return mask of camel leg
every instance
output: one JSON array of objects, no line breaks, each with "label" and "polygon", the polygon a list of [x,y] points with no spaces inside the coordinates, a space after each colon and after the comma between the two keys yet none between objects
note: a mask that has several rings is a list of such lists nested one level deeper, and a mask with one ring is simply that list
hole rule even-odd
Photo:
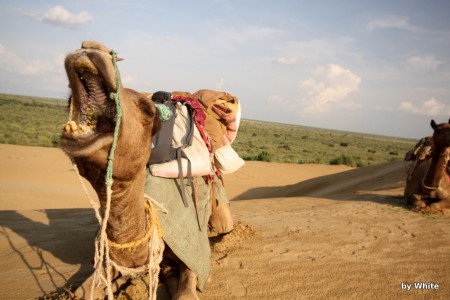
[{"label": "camel leg", "polygon": [[173,252],[170,248],[166,245],[164,252],[164,258],[161,264],[161,276],[166,285],[167,289],[174,300],[194,300],[199,299],[197,295],[196,289],[197,283],[197,278],[196,274],[187,267]]},{"label": "camel leg", "polygon": [[80,286],[75,290],[74,294],[76,297],[76,299],[102,299],[104,298],[106,294],[105,293],[104,288],[98,287],[94,289],[94,293],[91,297],[91,290],[94,278],[94,273],[93,273],[83,282],[81,286]]},{"label": "camel leg", "polygon": [[426,207],[427,205],[420,195],[416,194],[411,194],[407,199],[407,203],[413,207],[415,209],[419,209],[419,210]]},{"label": "camel leg", "polygon": [[199,299],[196,292],[197,276],[183,263],[179,260],[179,270],[177,270],[172,266],[165,266],[161,268],[161,275],[165,283],[169,293],[174,300],[194,300]]},{"label": "camel leg", "polygon": [[[82,283],[82,285],[77,288],[74,293],[77,299],[104,299],[107,293],[105,285],[101,285],[95,288],[94,287],[94,292],[92,298],[91,295],[92,286],[94,278],[94,272]],[[116,293],[122,286],[122,285],[126,283],[130,277],[125,277],[121,276],[116,270],[113,270],[113,278],[116,277],[112,282],[111,288],[113,293]]]},{"label": "camel leg", "polygon": [[199,300],[196,290],[197,282],[197,278],[196,274],[189,269],[184,263],[180,262],[180,272],[178,290],[173,299],[176,300]]},{"label": "camel leg", "polygon": [[209,220],[209,224],[211,232],[214,232],[218,234],[225,234],[231,232],[233,229],[233,219],[231,214],[230,203],[220,203],[216,208],[211,215]]},{"label": "camel leg", "polygon": [[441,200],[437,202],[432,203],[430,206],[432,210],[437,210],[437,211],[445,209],[450,208],[450,197],[448,197],[446,198]]},{"label": "camel leg", "polygon": [[168,258],[164,257],[163,261],[161,263],[161,269],[160,273],[161,277],[165,284],[170,295],[173,296],[177,293],[178,289],[179,282],[178,278],[179,276],[179,272],[178,267],[177,269],[175,265],[176,263],[174,261]]}]

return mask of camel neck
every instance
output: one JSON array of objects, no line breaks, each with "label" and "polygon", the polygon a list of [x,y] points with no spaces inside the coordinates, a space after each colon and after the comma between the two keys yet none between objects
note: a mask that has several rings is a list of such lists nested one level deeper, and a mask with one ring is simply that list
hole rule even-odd
[{"label": "camel neck", "polygon": [[448,160],[448,146],[443,148],[436,148],[432,153],[431,158],[431,162],[427,173],[423,181],[424,186],[427,187],[438,188],[442,178],[445,174],[445,170]]},{"label": "camel neck", "polygon": [[[122,245],[135,242],[143,238],[146,233],[148,225],[148,221],[144,206],[144,189],[145,177],[141,179],[142,176],[138,176],[133,181],[121,182],[117,180],[113,181],[109,215],[106,230],[107,239],[116,244]],[[121,266],[130,267],[137,267],[141,266],[147,262],[148,254],[148,245],[144,243],[138,246],[124,249],[110,248],[110,254],[112,259]],[[102,197],[102,208],[105,212],[106,197]]]},{"label": "camel neck", "polygon": [[133,180],[135,181],[125,183],[116,181],[113,183],[109,217],[108,218],[108,224],[107,228],[108,238],[113,241],[119,243],[129,242],[139,237],[139,236],[143,231],[145,234],[146,218],[144,207],[144,196],[143,191],[144,181],[140,182],[142,180]]}]

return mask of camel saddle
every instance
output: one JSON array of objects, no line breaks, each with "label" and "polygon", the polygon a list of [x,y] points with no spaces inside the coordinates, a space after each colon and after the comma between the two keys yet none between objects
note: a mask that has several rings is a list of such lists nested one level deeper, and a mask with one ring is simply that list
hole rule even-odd
[{"label": "camel saddle", "polygon": [[[418,163],[431,157],[433,150],[433,140],[431,136],[429,136],[421,139],[417,142],[413,149],[409,150],[406,154],[404,160],[408,167],[407,168],[408,176],[412,175]],[[446,168],[447,175],[450,177],[450,161],[448,158],[448,162]],[[448,153],[449,157],[450,159],[450,155]]]}]

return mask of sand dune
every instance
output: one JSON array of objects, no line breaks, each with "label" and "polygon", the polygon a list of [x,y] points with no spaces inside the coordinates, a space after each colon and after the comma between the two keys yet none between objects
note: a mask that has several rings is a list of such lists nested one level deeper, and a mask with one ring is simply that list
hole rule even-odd
[{"label": "sand dune", "polygon": [[[405,171],[402,162],[398,162],[356,169],[344,166],[296,165],[255,162],[249,162],[241,170],[225,177],[226,189],[231,199],[236,228],[234,232],[212,243],[213,253],[212,257],[213,273],[205,291],[199,295],[201,299],[450,299],[450,217],[446,215],[428,216],[412,212],[405,208],[401,197],[404,184]],[[77,284],[90,273],[96,222],[88,200],[67,157],[57,149],[0,145],[0,231],[0,279],[3,283],[0,293],[0,299],[34,299],[67,284]],[[89,194],[94,197],[94,193],[89,188]]]},{"label": "sand dune", "polygon": [[289,188],[284,189],[279,192],[281,196],[292,197],[301,196],[333,198],[346,197],[351,193],[360,193],[365,190],[375,191],[398,188],[402,190],[405,178],[405,170],[402,162],[391,163],[352,170],[333,175],[329,175],[299,183]]}]

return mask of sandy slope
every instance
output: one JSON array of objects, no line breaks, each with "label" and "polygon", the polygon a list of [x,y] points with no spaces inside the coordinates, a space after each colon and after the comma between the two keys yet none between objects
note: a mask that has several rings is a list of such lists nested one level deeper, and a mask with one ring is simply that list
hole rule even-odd
[{"label": "sandy slope", "polygon": [[[213,242],[213,275],[204,292],[199,295],[202,299],[450,299],[450,216],[424,216],[404,209],[401,197],[405,173],[402,162],[351,170],[345,166],[295,165],[251,162],[236,173],[226,176],[226,188],[232,201],[232,207],[237,225],[235,231],[221,240]],[[93,247],[92,243],[96,228],[94,215],[69,160],[57,149],[0,145],[0,279],[2,283],[0,299],[34,299],[67,283],[77,283],[89,273]],[[413,284],[428,283],[428,289],[420,289]],[[412,283],[410,291],[401,287]]]}]

